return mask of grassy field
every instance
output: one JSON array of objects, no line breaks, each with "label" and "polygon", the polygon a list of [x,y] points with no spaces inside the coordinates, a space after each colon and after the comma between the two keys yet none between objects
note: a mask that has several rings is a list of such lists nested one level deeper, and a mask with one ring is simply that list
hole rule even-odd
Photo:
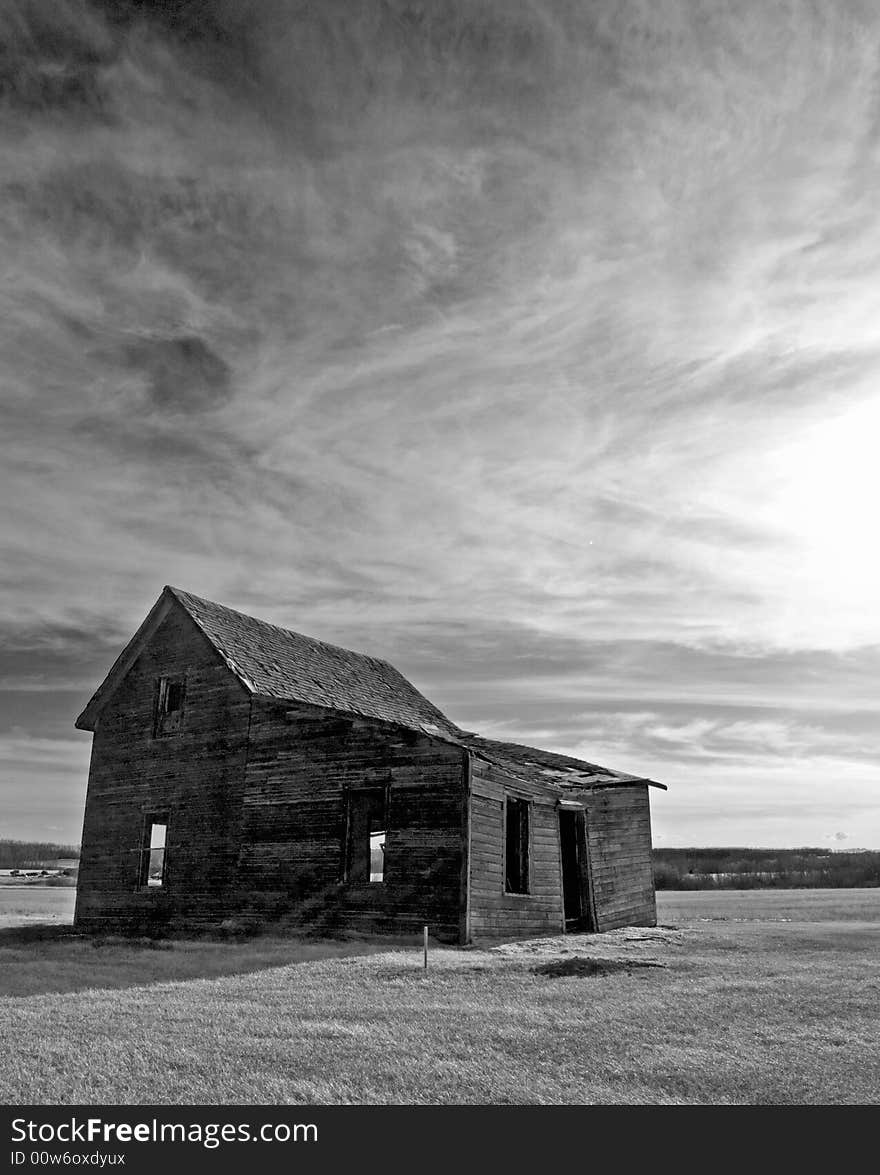
[{"label": "grassy field", "polygon": [[855,922],[880,923],[880,888],[832,889],[799,889],[663,891],[657,893],[658,921],[666,922],[682,919],[690,921],[736,921]]},{"label": "grassy field", "polygon": [[9,1104],[335,1104],[486,1103],[513,1104],[767,1104],[880,1102],[880,1026],[876,1012],[880,990],[880,890],[674,893],[658,894],[661,927],[509,944],[490,950],[433,950],[427,975],[416,945],[319,943],[267,938],[244,942],[176,942],[163,946],[66,937],[58,928],[41,940],[25,942],[34,929],[0,931],[0,1099]]},{"label": "grassy field", "polygon": [[4,883],[0,888],[0,928],[26,925],[36,922],[68,925],[72,922],[76,895],[76,888],[38,886],[33,884],[16,886]]}]

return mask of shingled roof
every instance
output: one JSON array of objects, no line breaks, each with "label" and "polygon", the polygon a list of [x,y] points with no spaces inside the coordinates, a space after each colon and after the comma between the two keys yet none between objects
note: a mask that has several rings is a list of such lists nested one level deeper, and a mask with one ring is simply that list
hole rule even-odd
[{"label": "shingled roof", "polygon": [[133,662],[144,643],[175,603],[182,607],[247,691],[258,696],[303,703],[381,720],[457,740],[462,732],[387,661],[338,647],[280,627],[167,585],[159,599],[75,724],[82,729],[93,729],[103,705]]},{"label": "shingled roof", "polygon": [[524,745],[488,739],[468,734],[461,739],[469,749],[510,777],[533,781],[538,778],[547,783],[566,789],[580,789],[631,784],[647,784],[666,790],[666,786],[648,778],[630,775],[574,758]]},{"label": "shingled roof", "polygon": [[79,729],[94,730],[102,709],[147,642],[174,606],[182,608],[244,687],[255,696],[302,703],[376,719],[423,732],[462,745],[510,777],[533,781],[539,779],[551,786],[570,790],[645,783],[665,789],[663,784],[529,746],[483,738],[456,726],[387,661],[310,638],[167,585],[154,607],[119,657],[75,724]]}]

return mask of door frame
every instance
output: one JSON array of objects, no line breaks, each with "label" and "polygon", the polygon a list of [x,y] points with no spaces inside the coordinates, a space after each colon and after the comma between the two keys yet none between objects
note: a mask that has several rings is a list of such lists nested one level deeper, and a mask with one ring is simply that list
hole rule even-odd
[{"label": "door frame", "polygon": [[[584,805],[562,801],[557,808],[557,823],[560,857],[560,884],[562,903],[562,919],[564,932],[595,932],[597,927],[593,884],[587,825],[587,815]],[[565,914],[566,902],[565,887],[566,869],[564,860],[565,844],[562,829],[563,816],[574,821],[575,870],[578,880],[578,893],[580,912],[576,919],[567,919]],[[569,922],[575,922],[574,926],[569,926]]]}]

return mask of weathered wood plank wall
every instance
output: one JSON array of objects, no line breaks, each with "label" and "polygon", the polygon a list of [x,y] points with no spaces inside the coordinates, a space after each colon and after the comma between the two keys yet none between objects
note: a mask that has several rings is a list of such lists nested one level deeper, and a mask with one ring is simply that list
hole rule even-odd
[{"label": "weathered wood plank wall", "polygon": [[[95,732],[86,805],[76,911],[78,925],[143,931],[168,925],[203,925],[221,919],[235,908],[239,833],[251,698],[231,674],[190,619],[172,609],[106,705]],[[145,814],[168,812],[166,884],[161,887],[138,887]],[[154,717],[159,676],[186,674],[183,725],[179,733],[154,738]]]},{"label": "weathered wood plank wall", "polygon": [[[428,736],[375,721],[299,706],[255,699],[251,727],[251,745],[247,766],[238,886],[245,909],[283,914],[288,921],[331,931],[345,929],[367,932],[410,933],[428,924],[432,935],[458,941],[460,929],[465,751]],[[343,881],[348,796],[351,791],[366,788],[387,789],[386,875],[382,883]]]},{"label": "weathered wood plank wall", "polygon": [[[472,941],[522,938],[559,933],[564,929],[556,800],[540,787],[509,778],[474,756],[471,771],[471,822],[469,868],[469,930]],[[504,795],[506,791],[530,799],[530,892],[526,894],[505,893]]]},{"label": "weathered wood plank wall", "polygon": [[582,793],[577,797],[584,800],[587,814],[587,838],[598,932],[628,925],[656,926],[656,908],[651,851],[650,811],[648,785],[628,785],[623,787],[610,787]]}]

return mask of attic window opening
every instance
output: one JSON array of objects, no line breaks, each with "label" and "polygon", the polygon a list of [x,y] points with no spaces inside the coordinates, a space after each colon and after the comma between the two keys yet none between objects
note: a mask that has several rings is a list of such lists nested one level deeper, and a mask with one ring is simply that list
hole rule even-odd
[{"label": "attic window opening", "polygon": [[185,692],[184,679],[180,677],[172,677],[164,676],[159,679],[157,699],[155,730],[157,735],[174,733],[180,730],[182,718]]},{"label": "attic window opening", "polygon": [[167,817],[150,817],[145,824],[141,853],[139,883],[141,887],[160,888],[165,884],[166,869]]},{"label": "attic window opening", "polygon": [[512,796],[507,796],[505,806],[505,892],[516,894],[529,894],[529,814],[530,805],[527,800]]}]

